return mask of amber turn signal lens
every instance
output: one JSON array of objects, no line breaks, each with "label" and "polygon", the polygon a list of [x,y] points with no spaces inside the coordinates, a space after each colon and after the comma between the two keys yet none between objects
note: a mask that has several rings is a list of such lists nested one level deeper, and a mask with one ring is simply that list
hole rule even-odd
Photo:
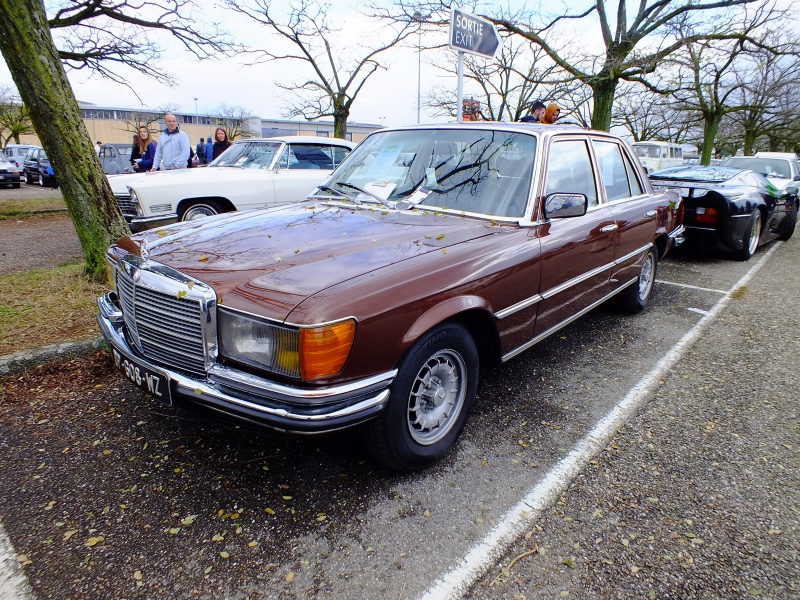
[{"label": "amber turn signal lens", "polygon": [[305,380],[313,380],[337,374],[342,368],[349,354],[354,337],[356,325],[354,320],[350,320],[313,328],[300,328],[299,345],[300,365],[301,377]]}]

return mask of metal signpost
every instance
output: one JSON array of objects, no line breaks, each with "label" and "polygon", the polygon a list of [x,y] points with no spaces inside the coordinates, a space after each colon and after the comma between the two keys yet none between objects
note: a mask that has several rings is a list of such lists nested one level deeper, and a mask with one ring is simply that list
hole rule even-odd
[{"label": "metal signpost", "polygon": [[493,24],[488,21],[454,7],[451,10],[449,46],[458,51],[457,121],[461,122],[463,118],[463,61],[464,53],[467,52],[490,58],[494,57],[501,45],[501,40]]}]

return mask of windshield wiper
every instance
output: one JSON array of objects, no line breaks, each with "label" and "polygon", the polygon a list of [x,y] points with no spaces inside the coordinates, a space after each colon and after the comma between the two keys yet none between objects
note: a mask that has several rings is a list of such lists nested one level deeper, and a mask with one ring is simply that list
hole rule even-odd
[{"label": "windshield wiper", "polygon": [[[381,204],[388,206],[387,201],[381,198],[375,194],[359,187],[355,185],[345,182],[338,182],[339,185],[343,186],[348,187],[366,195],[367,195],[376,200]],[[356,200],[354,197],[353,199],[355,202]]]},{"label": "windshield wiper", "polygon": [[[360,205],[361,201],[354,197],[351,197],[347,194],[339,190],[327,185],[323,184],[317,187],[318,190],[334,192],[333,193],[340,197],[346,198],[353,201],[355,203]],[[316,194],[313,195],[316,196]]]}]

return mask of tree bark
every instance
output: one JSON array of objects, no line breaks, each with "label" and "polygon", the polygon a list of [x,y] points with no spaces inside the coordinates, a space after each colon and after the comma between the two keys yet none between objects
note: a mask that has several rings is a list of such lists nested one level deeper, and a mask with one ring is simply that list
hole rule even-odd
[{"label": "tree bark", "polygon": [[612,109],[616,90],[619,80],[610,78],[604,78],[600,80],[591,82],[589,84],[593,92],[593,109],[591,123],[592,129],[604,131],[609,131],[611,126]]},{"label": "tree bark", "polygon": [[111,242],[131,233],[119,209],[82,120],[80,111],[51,35],[42,0],[0,0],[0,48],[22,99],[29,110],[32,123],[52,164],[84,253],[87,272],[96,279],[103,279],[105,270],[105,251]]},{"label": "tree bark", "polygon": [[715,143],[715,139],[723,114],[718,112],[711,112],[703,115],[704,119],[704,135],[703,140],[700,146],[700,164],[705,165],[709,165],[713,148]]}]

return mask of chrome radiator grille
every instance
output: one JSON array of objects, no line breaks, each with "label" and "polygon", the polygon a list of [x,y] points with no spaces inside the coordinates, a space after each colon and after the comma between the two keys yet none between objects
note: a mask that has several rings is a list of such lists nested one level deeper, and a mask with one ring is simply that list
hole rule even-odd
[{"label": "chrome radiator grille", "polygon": [[136,283],[124,270],[120,270],[117,279],[117,292],[119,296],[125,322],[131,340],[144,357],[154,362],[180,370],[196,373],[205,373],[200,303],[197,299],[181,298],[148,288]]},{"label": "chrome radiator grille", "polygon": [[115,194],[115,198],[118,204],[123,215],[127,217],[137,217],[137,212],[136,207],[131,200],[131,196],[129,194],[125,195],[121,194]]}]

